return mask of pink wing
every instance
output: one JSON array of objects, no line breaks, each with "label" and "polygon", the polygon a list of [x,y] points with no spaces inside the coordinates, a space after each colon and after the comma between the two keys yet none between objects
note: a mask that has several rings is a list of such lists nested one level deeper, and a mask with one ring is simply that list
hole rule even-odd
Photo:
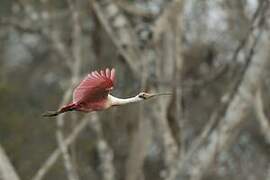
[{"label": "pink wing", "polygon": [[109,91],[112,90],[115,82],[115,69],[111,69],[111,70],[107,68],[105,71],[99,71],[101,72],[94,71],[87,75],[75,89],[73,95],[73,103],[87,103],[93,101],[97,101],[108,96]]}]

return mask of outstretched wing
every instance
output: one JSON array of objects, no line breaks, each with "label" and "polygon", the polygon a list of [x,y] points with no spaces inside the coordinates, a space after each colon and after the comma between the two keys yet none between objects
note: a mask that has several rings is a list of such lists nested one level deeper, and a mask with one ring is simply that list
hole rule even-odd
[{"label": "outstretched wing", "polygon": [[100,100],[101,98],[105,98],[107,97],[110,90],[112,90],[115,82],[115,69],[111,69],[111,70],[107,68],[105,71],[99,71],[101,72],[94,71],[87,75],[75,89],[73,93],[73,102],[75,103],[79,103],[83,102],[88,103],[86,102]]}]

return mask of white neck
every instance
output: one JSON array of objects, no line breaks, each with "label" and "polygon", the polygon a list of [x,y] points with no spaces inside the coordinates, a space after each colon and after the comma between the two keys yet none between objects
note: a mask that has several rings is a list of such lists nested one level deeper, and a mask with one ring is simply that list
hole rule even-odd
[{"label": "white neck", "polygon": [[144,100],[143,99],[138,97],[139,96],[129,97],[131,98],[126,98],[124,99],[115,97],[109,94],[108,97],[109,100],[112,106],[124,105],[127,104],[137,102]]}]

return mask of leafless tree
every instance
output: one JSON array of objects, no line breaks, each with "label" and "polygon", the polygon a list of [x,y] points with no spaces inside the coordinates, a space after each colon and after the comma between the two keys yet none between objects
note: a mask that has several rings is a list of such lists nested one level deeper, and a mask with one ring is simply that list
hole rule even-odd
[{"label": "leafless tree", "polygon": [[[189,179],[198,180],[206,177],[218,179],[245,179],[250,176],[249,168],[254,170],[252,178],[269,178],[269,112],[268,108],[269,98],[265,89],[269,88],[268,76],[269,62],[269,4],[268,0],[248,1],[223,0],[218,2],[201,0],[187,1],[183,0],[159,1],[94,0],[60,1],[55,2],[49,0],[31,1],[13,0],[8,14],[0,16],[0,39],[3,43],[0,47],[2,61],[1,63],[0,94],[5,91],[4,85],[11,86],[6,82],[10,78],[19,84],[11,88],[9,97],[26,97],[28,111],[35,109],[31,102],[30,87],[37,88],[40,81],[44,84],[39,88],[44,97],[38,97],[44,106],[60,106],[69,102],[74,88],[83,76],[91,70],[113,66],[117,69],[117,87],[114,93],[128,95],[140,90],[167,92],[173,92],[172,97],[155,99],[142,104],[137,104],[121,108],[113,108],[108,111],[88,114],[70,113],[59,116],[54,120],[43,123],[45,131],[55,134],[52,139],[45,138],[43,148],[50,148],[42,153],[42,159],[22,158],[26,162],[30,162],[29,169],[33,169],[30,174],[24,171],[18,157],[13,154],[12,142],[5,138],[0,149],[0,179],[7,180],[29,179],[36,180],[66,178],[70,180],[93,179],[113,180],[164,179],[168,180]],[[242,153],[241,146],[247,147],[245,152],[256,154],[252,160],[258,159],[257,165],[252,162],[244,164],[250,156]],[[33,120],[40,119],[34,116],[27,116],[33,129],[40,129],[43,133],[43,127]],[[3,112],[0,117],[8,118],[7,111],[10,100],[3,99]],[[15,94],[12,89],[19,89],[21,80],[27,81],[30,85]],[[38,154],[35,146],[28,154]],[[16,77],[16,73],[26,74],[20,78]],[[25,62],[24,66],[14,66],[20,62]],[[42,88],[50,90],[53,92],[43,92]],[[19,123],[15,115],[14,124]],[[7,154],[3,151],[2,145],[7,150]],[[22,52],[16,56],[15,50]],[[40,142],[42,137],[35,136]],[[3,127],[15,126],[3,124]],[[231,169],[238,169],[237,173]]]}]

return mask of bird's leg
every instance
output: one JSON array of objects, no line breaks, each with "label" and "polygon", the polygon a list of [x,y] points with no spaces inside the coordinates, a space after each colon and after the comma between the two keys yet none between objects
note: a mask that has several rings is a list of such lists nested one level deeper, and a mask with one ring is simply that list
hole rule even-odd
[{"label": "bird's leg", "polygon": [[44,117],[53,117],[58,115],[61,113],[58,111],[48,111],[44,113],[41,115]]},{"label": "bird's leg", "polygon": [[48,111],[42,114],[43,117],[53,117],[58,115],[69,111],[73,111],[75,109],[68,109],[64,111]]}]

